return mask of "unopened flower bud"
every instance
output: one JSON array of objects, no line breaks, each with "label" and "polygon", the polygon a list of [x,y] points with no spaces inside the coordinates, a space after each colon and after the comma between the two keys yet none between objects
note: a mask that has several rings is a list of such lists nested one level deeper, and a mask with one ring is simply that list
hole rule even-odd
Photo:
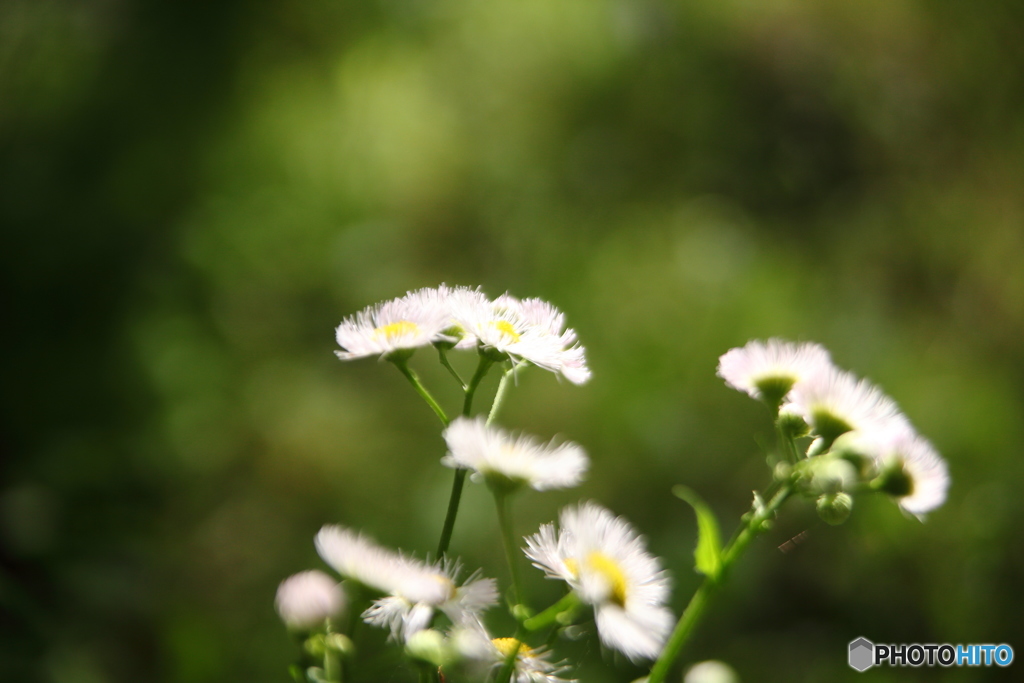
[{"label": "unopened flower bud", "polygon": [[452,653],[444,637],[439,631],[432,629],[423,629],[410,636],[405,647],[406,654],[411,658],[432,664],[439,667],[447,664],[452,657]]},{"label": "unopened flower bud", "polygon": [[739,683],[739,678],[735,671],[729,666],[722,662],[714,660],[708,660],[694,665],[688,670],[683,679],[683,683]]},{"label": "unopened flower bud", "polygon": [[344,609],[345,597],[336,581],[325,573],[315,570],[310,570],[293,575],[281,583],[276,594],[276,605],[278,613],[289,628],[300,630],[317,628],[322,625],[327,618],[337,615]]},{"label": "unopened flower bud", "polygon": [[777,421],[779,430],[784,437],[790,439],[794,439],[805,436],[809,433],[809,426],[802,415],[790,409],[784,407],[779,413]]},{"label": "unopened flower bud", "polygon": [[817,500],[816,506],[819,517],[828,524],[833,525],[839,525],[846,521],[849,517],[851,513],[853,505],[853,499],[849,494],[841,492],[833,494],[823,494]]},{"label": "unopened flower bud", "polygon": [[817,493],[833,494],[842,491],[851,489],[856,482],[858,474],[856,469],[849,461],[828,454],[808,461],[811,473],[811,479],[810,484],[813,491]]}]

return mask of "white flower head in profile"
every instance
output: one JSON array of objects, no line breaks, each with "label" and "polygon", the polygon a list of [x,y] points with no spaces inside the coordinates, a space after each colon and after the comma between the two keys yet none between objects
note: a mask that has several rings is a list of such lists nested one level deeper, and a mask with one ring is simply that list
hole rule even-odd
[{"label": "white flower head in profile", "polygon": [[342,361],[371,356],[385,357],[396,352],[410,352],[420,347],[452,339],[444,333],[446,329],[452,327],[452,317],[447,301],[450,291],[430,288],[409,292],[405,296],[376,304],[344,319],[336,329],[336,341],[343,350],[335,352]]},{"label": "white flower head in profile", "polygon": [[825,348],[815,343],[795,343],[773,338],[765,342],[753,339],[743,347],[732,349],[720,357],[717,373],[730,387],[743,392],[776,408],[796,384],[831,367],[831,356]]},{"label": "white flower head in profile", "polygon": [[596,623],[602,642],[633,660],[657,657],[672,626],[673,615],[666,605],[671,584],[658,559],[647,553],[644,540],[628,522],[595,503],[589,502],[564,509],[560,516],[560,528],[557,532],[552,524],[542,525],[538,533],[527,538],[526,556],[549,577],[566,581],[581,600],[594,606]]},{"label": "white flower head in profile", "polygon": [[866,379],[859,379],[851,373],[833,367],[818,373],[795,385],[789,395],[789,401],[783,410],[801,415],[810,426],[814,435],[820,437],[826,446],[831,445],[838,436],[850,431],[871,432],[883,432],[909,424],[894,401]]},{"label": "white flower head in profile", "polygon": [[564,377],[574,384],[582,384],[588,381],[591,375],[586,363],[584,348],[578,344],[575,330],[565,327],[564,314],[548,302],[538,299],[518,299],[505,293],[493,301],[484,303],[470,300],[458,301],[453,305],[454,315],[460,327],[476,339],[483,350],[490,350],[508,357],[515,363],[527,361]]},{"label": "white flower head in profile", "polygon": [[323,626],[326,619],[340,614],[345,606],[345,597],[336,580],[321,571],[309,570],[294,575],[284,580],[277,590],[275,603],[278,613],[289,628],[296,629],[311,629]]},{"label": "white flower head in profile", "polygon": [[528,435],[513,435],[501,429],[488,426],[482,416],[475,419],[460,417],[454,420],[443,433],[449,452],[441,461],[447,467],[471,469],[473,480],[484,480],[497,491],[509,491],[525,484],[539,491],[574,486],[580,483],[588,467],[588,459],[584,450],[573,442],[543,444]]},{"label": "white flower head in profile", "polygon": [[895,497],[902,510],[921,519],[929,512],[939,507],[945,502],[950,481],[946,462],[936,451],[929,441],[919,435],[910,426],[898,426],[886,432],[878,438],[872,439],[876,469],[880,472],[877,488]]},{"label": "white flower head in profile", "polygon": [[430,564],[382,547],[365,537],[341,526],[327,525],[316,536],[316,547],[321,557],[339,573],[385,594],[374,602],[363,614],[363,620],[372,625],[391,629],[391,638],[406,640],[418,631],[428,627],[436,610],[440,610],[454,623],[476,618],[496,602],[498,595],[494,579],[480,578],[479,573],[471,575],[461,586],[455,583],[460,569],[456,563],[446,562]]}]

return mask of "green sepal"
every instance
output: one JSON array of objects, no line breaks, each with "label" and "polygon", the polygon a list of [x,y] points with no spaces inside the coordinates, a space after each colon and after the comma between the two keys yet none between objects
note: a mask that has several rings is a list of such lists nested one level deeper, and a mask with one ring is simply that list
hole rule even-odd
[{"label": "green sepal", "polygon": [[698,524],[698,542],[694,552],[695,562],[695,570],[707,576],[713,580],[717,580],[721,571],[722,560],[721,553],[721,543],[718,524],[713,513],[703,500],[691,489],[680,484],[672,488],[673,495],[685,501],[695,510]]}]

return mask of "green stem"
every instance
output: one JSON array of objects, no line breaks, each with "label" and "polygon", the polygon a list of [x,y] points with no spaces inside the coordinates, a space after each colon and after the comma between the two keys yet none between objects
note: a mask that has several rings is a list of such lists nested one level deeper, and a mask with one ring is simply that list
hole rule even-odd
[{"label": "green stem", "polygon": [[575,611],[581,604],[579,599],[575,592],[570,592],[557,602],[540,613],[523,621],[522,624],[525,629],[529,631],[537,631],[559,622],[559,616],[564,613]]},{"label": "green stem", "polygon": [[476,390],[494,362],[494,361],[487,357],[481,354],[479,363],[475,372],[468,385],[465,389],[464,401],[462,415],[467,417],[471,414],[472,405]]},{"label": "green stem", "polygon": [[324,678],[332,683],[341,683],[342,679],[340,655],[331,648],[327,646],[324,656]]},{"label": "green stem", "polygon": [[755,537],[764,530],[765,523],[772,518],[792,492],[792,485],[784,484],[762,511],[750,513],[745,526],[722,552],[721,569],[717,579],[706,577],[685,609],[660,656],[652,668],[646,683],[663,683],[692,632],[702,616],[711,597],[717,588],[723,584],[728,571]]},{"label": "green stem", "polygon": [[456,517],[458,512],[460,500],[466,475],[468,470],[461,468],[457,468],[454,474],[454,478],[447,511],[436,556],[440,558],[447,553],[451,538]]},{"label": "green stem", "polygon": [[445,412],[430,393],[423,385],[416,374],[408,365],[406,358],[395,358],[391,360],[399,370],[409,381],[417,392],[431,408],[441,421],[446,428],[450,421]]},{"label": "green stem", "polygon": [[[446,514],[438,546],[437,555],[439,559],[447,553],[459,508],[463,488],[467,470],[462,468],[457,468],[454,473],[453,482]],[[477,388],[494,361],[484,356],[480,356],[480,361],[474,374],[468,386],[466,385],[462,416],[469,416],[472,409],[473,398]]]},{"label": "green stem", "polygon": [[502,375],[486,421],[487,425],[490,425],[496,417],[504,401],[511,383],[509,380],[514,377],[515,372],[515,368],[510,366]]},{"label": "green stem", "polygon": [[464,392],[466,388],[466,384],[459,374],[449,362],[445,348],[438,346],[437,348],[439,359],[441,363],[457,381]]},{"label": "green stem", "polygon": [[512,600],[513,606],[519,605],[522,593],[517,559],[518,555],[518,549],[512,528],[510,494],[494,491],[494,496],[496,504],[500,530],[507,562],[509,566],[512,582]]}]

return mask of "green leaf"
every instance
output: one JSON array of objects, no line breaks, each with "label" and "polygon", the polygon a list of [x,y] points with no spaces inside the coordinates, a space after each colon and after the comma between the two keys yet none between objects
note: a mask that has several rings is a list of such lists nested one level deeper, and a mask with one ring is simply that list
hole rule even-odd
[{"label": "green leaf", "polygon": [[721,544],[718,525],[715,516],[703,500],[691,489],[680,484],[672,488],[673,494],[691,505],[696,513],[698,525],[698,541],[694,554],[696,571],[706,575],[713,579],[717,579],[721,570]]}]

